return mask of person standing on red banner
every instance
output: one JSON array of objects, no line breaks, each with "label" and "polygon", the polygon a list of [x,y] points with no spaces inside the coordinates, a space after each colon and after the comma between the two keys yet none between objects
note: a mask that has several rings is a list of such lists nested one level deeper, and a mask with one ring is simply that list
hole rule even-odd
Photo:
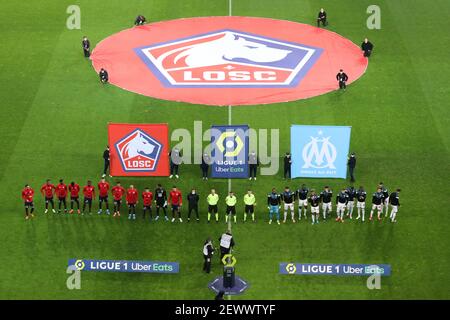
[{"label": "person standing on red banner", "polygon": [[153,194],[147,186],[142,194],[143,202],[143,218],[145,219],[146,212],[149,211],[150,219],[151,221],[152,219],[152,207]]},{"label": "person standing on red banner", "polygon": [[52,184],[50,179],[48,179],[45,184],[41,187],[40,191],[44,197],[45,199],[45,209],[44,213],[48,213],[48,206],[49,202],[52,206],[52,209],[53,213],[56,213],[54,206],[54,201],[53,201],[55,186]]},{"label": "person standing on red banner", "polygon": [[123,187],[122,187],[120,182],[117,182],[116,186],[113,187],[111,191],[113,196],[114,206],[114,212],[113,217],[117,216],[116,215],[120,217],[120,212],[121,202],[122,198],[126,191]]},{"label": "person standing on red banner", "polygon": [[178,190],[176,186],[173,186],[173,187],[169,194],[169,204],[171,205],[172,213],[172,220],[170,221],[174,222],[175,220],[176,214],[178,214],[179,221],[182,222],[181,213],[182,199],[182,195],[180,191]]},{"label": "person standing on red banner", "polygon": [[92,201],[95,196],[95,189],[90,180],[88,180],[87,183],[87,185],[83,187],[84,200],[82,212],[83,216],[86,208],[86,204],[87,206],[88,204],[89,214],[93,214],[91,212],[92,205]]},{"label": "person standing on red banner", "polygon": [[33,203],[34,191],[27,183],[22,191],[22,198],[24,202],[25,210],[25,218],[27,221],[30,217],[34,217],[34,205]]},{"label": "person standing on red banner", "polygon": [[102,178],[100,182],[98,183],[99,195],[99,207],[98,214],[101,214],[102,212],[102,205],[103,201],[105,203],[106,213],[108,215],[110,214],[109,210],[108,199],[108,194],[110,187],[109,183],[104,179],[106,178]]},{"label": "person standing on red banner", "polygon": [[71,214],[72,214],[74,210],[73,211],[74,203],[78,204],[77,205],[77,213],[80,214],[80,209],[79,196],[80,186],[76,183],[72,181],[68,187],[70,194],[71,201],[70,199],[71,208],[69,212]]},{"label": "person standing on red banner", "polygon": [[128,211],[128,219],[132,219],[135,220],[136,218],[136,214],[135,216],[136,210],[136,205],[138,202],[138,190],[134,188],[133,184],[132,186],[131,184],[128,190],[127,189],[126,199],[129,210]]},{"label": "person standing on red banner", "polygon": [[63,183],[63,179],[60,179],[58,184],[55,189],[55,192],[58,198],[58,213],[61,213],[61,206],[63,203],[64,207],[64,212],[67,213],[67,207],[66,198],[68,193],[68,189],[64,182]]}]

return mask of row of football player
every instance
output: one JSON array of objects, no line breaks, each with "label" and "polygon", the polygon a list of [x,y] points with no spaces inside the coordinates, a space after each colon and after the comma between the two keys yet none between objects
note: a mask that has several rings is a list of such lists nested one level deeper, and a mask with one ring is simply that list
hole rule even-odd
[{"label": "row of football player", "polygon": [[[274,215],[276,216],[278,225],[280,218],[279,211],[283,203],[284,207],[284,218],[283,222],[285,223],[289,212],[291,213],[291,220],[295,223],[295,217],[294,208],[295,200],[298,199],[298,216],[300,221],[303,211],[306,220],[307,209],[309,204],[311,214],[312,224],[319,223],[320,209],[320,204],[322,204],[322,212],[324,221],[331,213],[332,209],[333,192],[327,185],[319,194],[313,189],[309,190],[304,183],[301,188],[296,191],[291,191],[289,187],[285,187],[284,191],[279,195],[274,187],[273,191],[268,195],[269,223],[271,223]],[[336,205],[336,222],[344,222],[344,215],[352,219],[356,201],[357,215],[356,219],[365,220],[365,208],[367,193],[361,185],[357,190],[352,186],[340,190],[335,199]],[[374,212],[377,211],[377,217],[378,221],[382,220],[383,211],[385,217],[389,216],[390,222],[396,222],[396,217],[400,203],[400,188],[390,194],[384,184],[380,183],[377,187],[376,191],[372,196],[372,205],[369,218],[372,222]],[[391,210],[389,215],[389,206]]]},{"label": "row of football player", "polygon": [[[329,187],[325,186],[323,191],[316,193],[314,189],[310,190],[303,184],[301,188],[293,192],[287,186],[282,193],[278,193],[274,187],[267,197],[267,202],[269,213],[269,223],[272,222],[273,215],[276,215],[278,224],[280,223],[279,212],[281,205],[284,205],[284,222],[286,222],[288,212],[290,211],[292,221],[295,222],[294,203],[298,198],[298,211],[300,220],[303,212],[306,219],[307,208],[309,203],[311,210],[312,223],[318,223],[319,207],[321,203],[324,219],[331,213],[333,192]],[[181,208],[183,199],[181,191],[174,186],[168,196],[164,188],[159,183],[154,194],[147,187],[142,194],[144,217],[147,211],[152,219],[152,203],[156,203],[156,215],[155,220],[159,220],[159,212],[162,208],[166,220],[168,220],[166,209],[169,202],[172,212],[172,222],[174,222],[176,214],[182,223]],[[79,199],[80,186],[73,181],[67,186],[62,179],[57,186],[53,185],[49,179],[40,189],[45,201],[45,213],[48,213],[49,205],[53,206],[52,211],[56,213],[53,198],[57,195],[59,211],[64,207],[64,212],[67,212],[67,206],[66,199],[69,192],[72,204],[69,213],[74,213],[74,205],[77,206],[77,213],[81,214]],[[356,219],[365,219],[365,203],[367,194],[362,186],[357,190],[352,186],[340,191],[336,197],[337,211],[336,221],[344,222],[344,213],[347,208],[347,215],[352,219],[356,199],[358,215]],[[399,200],[400,188],[390,194],[381,182],[372,198],[372,208],[369,219],[372,220],[374,211],[377,210],[377,217],[380,221],[384,209],[387,218],[390,203],[391,209],[390,220],[394,222],[400,204]],[[132,185],[126,190],[118,183],[110,189],[114,199],[114,216],[120,216],[121,200],[125,194],[128,207],[128,219],[136,219],[135,210],[139,196],[138,190]],[[110,185],[103,177],[98,184],[99,198],[99,207],[98,214],[102,214],[102,204],[105,204],[106,214],[110,214],[108,202],[108,197]],[[34,208],[33,200],[34,191],[28,184],[22,191],[22,197],[24,201],[26,219],[33,216]],[[206,199],[208,204],[208,223],[214,213],[217,222],[219,221],[218,204],[220,197],[213,188]],[[250,215],[255,222],[255,215],[256,197],[249,189],[243,198],[245,206],[244,215],[244,221],[248,220],[246,215]],[[89,180],[83,188],[84,201],[83,206],[83,215],[87,207],[91,214],[92,201],[95,196],[95,188]],[[188,205],[188,222],[193,211],[196,215],[197,222],[199,220],[198,205],[200,197],[193,188],[187,197]],[[236,210],[237,198],[231,190],[225,199],[226,207],[226,223],[230,214],[233,218],[236,223]]]}]

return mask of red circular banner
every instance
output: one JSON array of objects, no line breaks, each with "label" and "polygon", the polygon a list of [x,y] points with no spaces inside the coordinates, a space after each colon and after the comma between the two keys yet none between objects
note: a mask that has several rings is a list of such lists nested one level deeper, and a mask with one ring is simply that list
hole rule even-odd
[{"label": "red circular banner", "polygon": [[251,105],[284,102],[317,96],[337,89],[336,73],[342,68],[349,78],[348,83],[355,81],[365,72],[368,62],[357,45],[336,33],[312,26],[289,21],[264,18],[242,17],[201,17],[159,22],[124,30],[101,41],[93,51],[91,57],[96,72],[103,68],[108,71],[110,83],[129,91],[160,99],[210,105]]}]

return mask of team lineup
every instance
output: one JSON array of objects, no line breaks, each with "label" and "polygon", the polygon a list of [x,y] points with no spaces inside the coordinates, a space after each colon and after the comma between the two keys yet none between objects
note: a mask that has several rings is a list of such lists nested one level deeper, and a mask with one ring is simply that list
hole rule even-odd
[{"label": "team lineup", "polygon": [[[104,207],[106,216],[111,214],[108,199],[110,193],[113,198],[113,217],[120,217],[122,202],[124,196],[128,212],[128,219],[136,220],[136,208],[142,198],[142,216],[145,220],[148,213],[149,220],[157,221],[160,217],[161,210],[166,221],[170,220],[168,214],[169,208],[172,214],[171,222],[183,222],[182,216],[183,196],[181,191],[174,185],[168,193],[159,183],[153,193],[147,186],[141,194],[132,184],[126,190],[118,181],[113,187],[103,178],[97,183],[98,199],[98,215],[102,214]],[[280,210],[282,206],[284,215],[282,222],[286,224],[289,212],[292,223],[296,222],[295,206],[297,202],[298,210],[298,220],[306,219],[309,206],[312,224],[319,223],[321,206],[323,222],[330,217],[333,210],[333,191],[326,185],[322,191],[318,192],[314,189],[308,189],[304,183],[298,190],[292,191],[287,185],[280,194],[274,187],[267,197],[267,207],[269,214],[269,225],[275,218],[278,225],[281,221]],[[39,189],[45,201],[45,215],[49,212],[50,206],[53,213],[84,214],[92,214],[92,207],[93,201],[96,196],[96,189],[90,180],[82,189],[79,184],[72,182],[67,186],[62,178],[56,186],[49,180]],[[365,221],[367,191],[361,186],[357,189],[350,186],[340,190],[335,198],[337,222],[343,222],[347,216],[352,221],[356,202],[357,215],[355,220]],[[374,212],[378,221],[388,217],[391,222],[396,222],[396,217],[400,204],[399,198],[401,189],[397,189],[391,194],[381,181],[372,196],[369,220],[374,220]],[[206,198],[208,207],[207,218],[209,224],[213,217],[217,224],[219,220],[219,203],[220,197],[213,188]],[[34,201],[35,192],[32,187],[27,184],[22,191],[22,198],[24,202],[26,220],[34,217],[35,210]],[[200,197],[194,187],[185,198],[188,202],[187,221],[189,222],[193,212],[198,223],[200,221],[199,208]],[[255,223],[256,197],[250,189],[243,197],[244,209],[243,221],[246,222],[249,215]],[[225,198],[225,222],[232,218],[237,223],[236,207],[238,202],[235,193],[231,190]],[[83,195],[83,205],[80,207],[80,191]],[[67,196],[70,196],[70,210],[67,204]],[[58,202],[58,208],[56,211],[55,196]],[[155,214],[153,218],[153,207]]]}]

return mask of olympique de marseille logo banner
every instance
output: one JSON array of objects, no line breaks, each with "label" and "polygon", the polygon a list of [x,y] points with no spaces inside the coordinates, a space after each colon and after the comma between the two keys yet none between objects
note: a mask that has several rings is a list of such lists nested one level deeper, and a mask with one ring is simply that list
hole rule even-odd
[{"label": "olympique de marseille logo banner", "polygon": [[346,178],[347,170],[347,158],[349,150],[350,141],[351,127],[343,126],[315,126],[293,125],[291,128],[291,142],[292,164],[292,177],[329,178]]},{"label": "olympique de marseille logo banner", "polygon": [[169,176],[168,141],[168,124],[126,124],[110,123],[108,126],[108,138],[110,149],[110,174],[113,176]]},{"label": "olympique de marseille logo banner", "polygon": [[249,152],[248,148],[249,142],[248,131],[249,127],[246,125],[235,125],[231,126],[212,126],[211,132],[212,158],[212,169],[211,174],[213,178],[248,178],[248,158]]}]

